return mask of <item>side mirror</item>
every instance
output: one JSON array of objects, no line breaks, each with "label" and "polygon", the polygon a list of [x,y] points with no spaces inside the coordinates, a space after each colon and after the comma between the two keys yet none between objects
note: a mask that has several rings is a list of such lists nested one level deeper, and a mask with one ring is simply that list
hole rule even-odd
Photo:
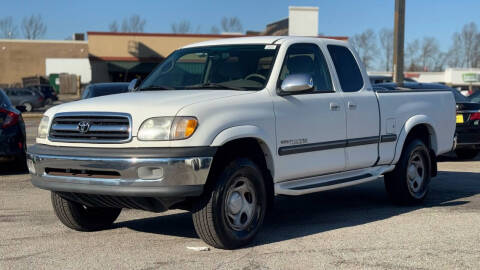
[{"label": "side mirror", "polygon": [[296,93],[308,91],[313,89],[314,86],[313,82],[313,78],[310,74],[296,74],[288,75],[284,80],[281,85],[281,91],[287,93]]},{"label": "side mirror", "polygon": [[133,79],[129,84],[128,86],[128,90],[129,92],[133,92],[137,90],[137,89],[140,84],[140,80],[136,79]]},{"label": "side mirror", "polygon": [[26,107],[23,105],[20,105],[16,106],[16,109],[20,111],[21,113],[26,112]]}]

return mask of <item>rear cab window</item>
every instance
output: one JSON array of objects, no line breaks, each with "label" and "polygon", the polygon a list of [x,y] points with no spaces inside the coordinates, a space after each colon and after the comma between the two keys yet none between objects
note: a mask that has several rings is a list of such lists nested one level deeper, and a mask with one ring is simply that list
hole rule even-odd
[{"label": "rear cab window", "polygon": [[335,67],[340,84],[343,92],[356,92],[362,89],[364,85],[364,81],[360,69],[356,60],[349,48],[339,45],[328,45],[327,47]]}]

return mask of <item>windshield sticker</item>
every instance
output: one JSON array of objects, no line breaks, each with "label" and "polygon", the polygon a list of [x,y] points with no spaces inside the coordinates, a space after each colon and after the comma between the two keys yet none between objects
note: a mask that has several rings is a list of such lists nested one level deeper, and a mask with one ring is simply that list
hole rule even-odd
[{"label": "windshield sticker", "polygon": [[276,45],[268,44],[270,45],[266,45],[264,49],[267,50],[272,50],[276,49]]}]

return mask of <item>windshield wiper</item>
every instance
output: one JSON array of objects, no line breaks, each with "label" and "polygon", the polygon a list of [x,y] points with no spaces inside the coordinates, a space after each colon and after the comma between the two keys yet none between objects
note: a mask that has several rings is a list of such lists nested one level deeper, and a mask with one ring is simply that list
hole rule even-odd
[{"label": "windshield wiper", "polygon": [[169,86],[159,85],[157,86],[152,86],[141,88],[137,91],[146,91],[163,90],[175,90],[175,88]]},{"label": "windshield wiper", "polygon": [[234,90],[238,90],[242,91],[246,90],[245,88],[229,86],[223,84],[215,83],[207,83],[203,84],[200,84],[188,86],[185,86],[186,89],[219,89]]}]

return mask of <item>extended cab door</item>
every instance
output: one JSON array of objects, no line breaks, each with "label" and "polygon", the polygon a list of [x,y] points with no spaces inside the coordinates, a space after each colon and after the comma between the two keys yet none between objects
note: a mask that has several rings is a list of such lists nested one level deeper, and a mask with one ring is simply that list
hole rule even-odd
[{"label": "extended cab door", "polygon": [[328,50],[335,67],[336,72],[345,101],[347,125],[346,169],[349,170],[371,167],[376,163],[378,156],[378,148],[380,128],[380,119],[378,102],[375,92],[367,87],[369,84],[365,82],[358,64],[350,49],[344,46],[338,45],[327,45]]},{"label": "extended cab door", "polygon": [[[277,147],[278,147],[276,167],[276,180],[281,181],[341,171],[345,169],[345,150],[344,146],[346,137],[346,118],[343,97],[334,91],[330,72],[323,53],[318,44],[308,43],[297,43],[289,46],[286,52],[277,85],[277,95],[273,97],[274,109],[276,120]],[[313,77],[314,88],[312,92],[282,95],[279,91],[282,82],[290,74],[309,74]]]}]

